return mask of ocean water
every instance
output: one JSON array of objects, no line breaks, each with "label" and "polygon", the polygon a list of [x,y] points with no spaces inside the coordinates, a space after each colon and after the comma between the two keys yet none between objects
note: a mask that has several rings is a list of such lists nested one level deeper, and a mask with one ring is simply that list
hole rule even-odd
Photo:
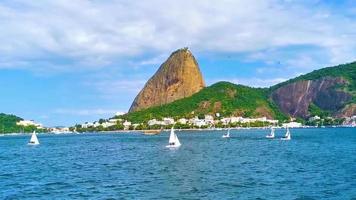
[{"label": "ocean water", "polygon": [[[173,150],[165,148],[169,136],[168,132],[155,136],[145,136],[137,133],[115,134],[53,135],[37,135],[41,143],[39,146],[26,146],[30,136],[8,136],[0,137],[0,199],[349,199],[356,198],[356,128],[326,128],[324,129],[291,129],[292,141],[270,140],[263,138],[270,130],[232,130],[230,139],[221,139],[222,134],[226,131],[214,131],[176,132],[182,144],[181,148]],[[276,136],[281,138],[286,130],[276,129]]]}]

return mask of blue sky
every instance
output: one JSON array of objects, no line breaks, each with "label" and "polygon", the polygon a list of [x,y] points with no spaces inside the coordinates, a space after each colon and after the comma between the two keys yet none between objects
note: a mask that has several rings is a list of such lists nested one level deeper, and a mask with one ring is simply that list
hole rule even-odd
[{"label": "blue sky", "polygon": [[15,114],[26,119],[32,119],[48,126],[71,125],[113,116],[117,112],[126,112],[135,96],[164,60],[176,49],[188,46],[198,60],[201,70],[208,85],[223,80],[259,87],[267,87],[287,79],[322,67],[355,61],[356,43],[356,4],[351,0],[230,0],[215,1],[209,0],[190,1],[186,0],[116,1],[88,1],[84,0],[34,1],[0,0],[0,112]]}]

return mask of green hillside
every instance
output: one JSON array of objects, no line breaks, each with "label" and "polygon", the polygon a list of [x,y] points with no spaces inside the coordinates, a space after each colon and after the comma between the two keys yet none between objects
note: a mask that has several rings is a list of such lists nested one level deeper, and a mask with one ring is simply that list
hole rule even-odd
[{"label": "green hillside", "polygon": [[5,133],[12,133],[27,132],[31,132],[35,130],[37,130],[37,128],[33,126],[26,126],[28,127],[18,126],[16,123],[22,120],[24,120],[23,119],[14,115],[10,115],[2,113],[0,113],[0,134]]},{"label": "green hillside", "polygon": [[175,101],[175,102],[161,106],[149,108],[141,111],[129,113],[120,117],[136,123],[139,122],[146,122],[149,120],[154,118],[159,119],[163,117],[170,117],[179,118],[183,117],[187,118],[191,118],[195,116],[200,116],[206,114],[211,114],[220,113],[221,116],[227,116],[236,115],[246,117],[260,117],[264,116],[277,119],[284,119],[286,118],[273,103],[268,100],[268,89],[254,88],[240,85],[236,85],[228,82],[219,82],[204,89],[190,97]]},{"label": "green hillside", "polygon": [[346,79],[349,83],[345,89],[346,89],[350,92],[355,96],[356,86],[356,62],[351,62],[353,63],[344,64],[336,66],[323,68],[318,70],[315,70],[309,73],[297,77],[281,83],[274,85],[269,89],[274,90],[290,83],[296,82],[302,80],[315,80],[320,78],[329,76],[330,77],[342,77]]},{"label": "green hillside", "polygon": [[9,115],[2,113],[0,113],[0,133],[4,133],[19,132],[21,127],[17,126],[16,123],[17,122],[23,119],[14,115]]},{"label": "green hillside", "polygon": [[237,85],[227,82],[219,82],[204,89],[190,97],[179,100],[172,103],[156,107],[149,108],[141,111],[129,113],[120,117],[135,123],[147,121],[154,118],[158,119],[171,116],[177,119],[182,117],[189,118],[196,116],[201,116],[205,114],[212,114],[219,113],[223,116],[230,116],[257,117],[264,116],[280,120],[283,120],[287,118],[285,114],[284,115],[270,98],[270,94],[276,89],[291,83],[303,80],[315,80],[324,77],[343,77],[350,83],[340,88],[353,95],[353,102],[356,102],[356,62],[353,63],[345,64],[332,67],[323,68],[278,84],[269,88],[254,88],[241,85]]}]

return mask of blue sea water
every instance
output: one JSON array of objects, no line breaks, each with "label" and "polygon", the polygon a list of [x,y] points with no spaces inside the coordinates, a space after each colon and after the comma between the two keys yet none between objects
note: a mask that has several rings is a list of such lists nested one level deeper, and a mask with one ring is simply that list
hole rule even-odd
[{"label": "blue sea water", "polygon": [[[270,130],[232,130],[230,139],[222,139],[221,135],[226,131],[176,131],[183,146],[174,150],[165,148],[169,137],[168,132],[155,136],[145,136],[138,133],[121,134],[47,135],[38,135],[41,144],[37,146],[28,146],[29,135],[0,137],[0,199],[349,199],[356,198],[356,128],[327,128],[323,129],[291,129],[292,141],[270,140],[263,138]],[[276,129],[276,136],[281,138],[286,130]]]}]

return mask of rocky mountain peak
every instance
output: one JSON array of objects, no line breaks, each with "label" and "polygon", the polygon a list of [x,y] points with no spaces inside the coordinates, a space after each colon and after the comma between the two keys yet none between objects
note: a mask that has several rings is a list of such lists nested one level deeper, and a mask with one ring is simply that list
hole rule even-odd
[{"label": "rocky mountain peak", "polygon": [[198,92],[206,86],[197,62],[191,51],[187,48],[182,48],[172,53],[166,61],[160,66],[158,70],[149,80],[137,96],[131,106],[129,112],[138,111],[147,108],[166,104],[182,98],[188,97]]}]

